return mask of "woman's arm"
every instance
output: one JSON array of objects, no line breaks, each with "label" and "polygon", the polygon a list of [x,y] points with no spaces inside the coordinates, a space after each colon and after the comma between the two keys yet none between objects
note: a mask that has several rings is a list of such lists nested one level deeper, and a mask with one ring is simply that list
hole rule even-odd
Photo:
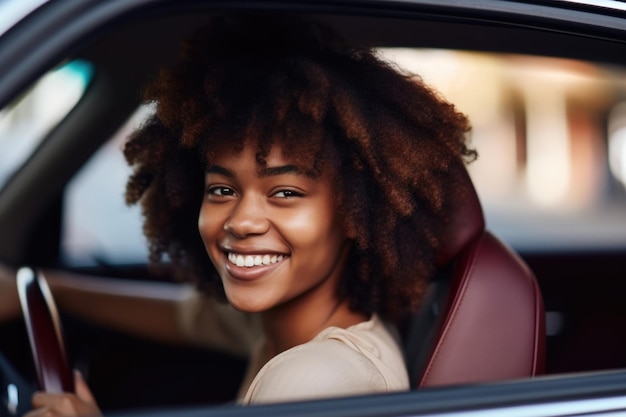
[{"label": "woman's arm", "polygon": [[[236,354],[247,355],[260,333],[260,323],[249,315],[238,312],[231,307],[199,294],[192,286],[183,284],[137,281],[97,277],[56,270],[43,270],[59,310],[106,327],[163,342],[181,344],[190,344],[219,349]],[[15,281],[16,272],[0,263],[0,322],[16,317],[21,314]]]},{"label": "woman's arm", "polygon": [[159,341],[171,343],[184,343],[186,340],[179,324],[178,310],[180,304],[185,302],[195,292],[190,286],[181,284],[137,281],[95,277],[60,271],[43,270],[59,309],[86,320],[111,328]]},{"label": "woman's arm", "polygon": [[[61,271],[43,270],[59,309],[89,321],[118,330],[164,342],[181,343],[186,341],[179,323],[179,306],[195,292],[187,285],[151,282],[138,282],[125,280],[101,278]],[[17,317],[21,314],[15,279],[16,271],[0,263],[0,322]]]}]

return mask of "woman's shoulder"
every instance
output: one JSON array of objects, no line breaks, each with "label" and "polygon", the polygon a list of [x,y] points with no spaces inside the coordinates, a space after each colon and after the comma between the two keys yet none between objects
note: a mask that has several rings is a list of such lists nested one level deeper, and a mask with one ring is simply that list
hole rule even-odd
[{"label": "woman's shoulder", "polygon": [[354,395],[404,390],[408,388],[408,380],[402,356],[395,340],[378,321],[374,319],[345,329],[331,327],[322,332],[310,342],[297,346],[278,355],[268,362],[257,375],[244,398],[244,403],[274,402]]}]

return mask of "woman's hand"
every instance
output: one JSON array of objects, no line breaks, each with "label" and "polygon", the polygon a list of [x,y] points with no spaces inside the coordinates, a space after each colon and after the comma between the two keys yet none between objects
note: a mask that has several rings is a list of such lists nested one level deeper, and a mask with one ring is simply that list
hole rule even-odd
[{"label": "woman's hand", "polygon": [[16,271],[6,266],[0,262],[0,323],[11,319],[18,316],[20,313],[20,308],[16,282]]},{"label": "woman's hand", "polygon": [[76,393],[50,394],[52,393],[39,392],[35,393],[32,398],[32,404],[35,409],[25,414],[24,417],[86,417],[103,416],[91,392],[83,378],[79,372],[75,371],[74,374]]}]

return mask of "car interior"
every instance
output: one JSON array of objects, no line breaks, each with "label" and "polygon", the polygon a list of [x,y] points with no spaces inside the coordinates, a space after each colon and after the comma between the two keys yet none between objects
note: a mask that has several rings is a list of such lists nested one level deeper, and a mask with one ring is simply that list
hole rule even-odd
[{"label": "car interior", "polygon": [[[296,15],[331,26],[352,46],[380,48],[397,54],[410,49],[425,52],[416,59],[436,58],[446,52],[496,58],[515,67],[530,56],[535,63],[566,63],[568,68],[586,75],[592,71],[609,93],[592,99],[593,113],[574,98],[562,105],[569,116],[566,127],[574,139],[588,134],[600,137],[599,151],[589,148],[586,153],[601,161],[597,181],[586,188],[581,178],[589,178],[581,148],[548,149],[546,155],[573,154],[571,194],[594,188],[588,204],[579,210],[558,207],[546,217],[549,226],[565,218],[567,233],[557,240],[544,223],[525,223],[527,214],[520,214],[524,205],[508,194],[493,204],[488,190],[477,180],[481,169],[485,178],[503,177],[505,172],[522,175],[520,167],[506,168],[496,164],[505,150],[496,142],[480,142],[481,127],[473,132],[480,159],[468,168],[467,192],[458,198],[458,221],[452,222],[438,266],[442,269],[431,285],[419,312],[402,324],[407,362],[415,389],[439,386],[620,369],[626,367],[626,307],[622,299],[626,289],[626,225],[621,217],[626,206],[626,188],[609,169],[608,138],[626,120],[626,111],[617,112],[626,101],[626,43],[618,41],[620,31],[545,17],[531,20],[514,15],[493,16],[475,11],[461,16],[451,9],[430,7],[400,9],[282,5],[274,9],[243,2],[245,6],[204,4],[200,2],[149,2],[126,13],[83,23],[81,36],[62,40],[64,45],[38,56],[43,65],[25,69],[8,102],[0,104],[0,146],[4,116],[49,73],[70,67],[82,77],[83,86],[74,104],[44,131],[12,172],[0,177],[0,261],[16,267],[27,265],[68,270],[107,278],[173,282],[166,269],[150,270],[141,247],[136,257],[121,243],[114,243],[112,253],[94,236],[95,250],[85,243],[100,227],[115,235],[128,226],[113,227],[117,219],[92,208],[68,212],[74,198],[94,207],[100,193],[123,204],[123,181],[128,172],[105,164],[96,169],[98,179],[119,176],[122,182],[105,191],[101,183],[88,183],[79,196],[70,193],[96,155],[103,152],[117,154],[126,134],[145,116],[140,90],[162,67],[174,63],[180,42],[213,15],[247,13],[261,20],[270,13],[288,19]],[[109,411],[189,405],[227,404],[233,401],[246,368],[246,360],[225,352],[161,343],[96,325],[60,311],[68,358],[86,377],[102,410]],[[37,379],[24,322],[21,318],[0,324],[0,351],[26,380],[33,382]],[[534,114],[524,106],[520,111],[509,114],[514,137],[525,137],[534,125],[521,123]],[[606,232],[602,238],[581,238],[590,227],[585,216],[608,201],[612,215],[599,210],[598,228]],[[511,159],[525,167],[530,166],[530,147],[520,150],[520,140],[510,145],[517,153]],[[43,6],[30,17],[34,22],[52,18]],[[68,225],[71,218],[88,217],[88,227]],[[447,61],[434,71],[452,72],[456,61]],[[140,225],[133,229],[138,237],[122,239],[142,244]],[[485,94],[476,80],[476,95]],[[18,29],[10,36],[28,37]],[[483,166],[482,155],[494,165]]]},{"label": "car interior", "polygon": [[456,215],[444,232],[438,260],[441,272],[434,277],[417,313],[408,319],[404,333],[406,362],[412,384],[416,388],[496,381],[534,377],[545,373],[545,314],[539,287],[533,274],[525,263],[496,237],[486,230],[479,200],[463,167],[457,167],[454,173],[465,178],[465,191],[460,192],[456,199],[450,202]]}]

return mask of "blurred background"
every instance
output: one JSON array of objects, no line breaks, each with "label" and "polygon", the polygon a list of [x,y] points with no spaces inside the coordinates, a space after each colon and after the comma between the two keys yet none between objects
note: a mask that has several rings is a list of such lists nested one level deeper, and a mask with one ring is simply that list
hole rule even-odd
[{"label": "blurred background", "polygon": [[382,56],[411,72],[419,75],[470,118],[472,124],[471,143],[479,154],[478,160],[470,165],[469,169],[486,212],[487,226],[507,242],[521,251],[567,249],[597,247],[603,249],[626,246],[626,73],[624,69],[571,60],[539,57],[437,50],[381,49]]}]

